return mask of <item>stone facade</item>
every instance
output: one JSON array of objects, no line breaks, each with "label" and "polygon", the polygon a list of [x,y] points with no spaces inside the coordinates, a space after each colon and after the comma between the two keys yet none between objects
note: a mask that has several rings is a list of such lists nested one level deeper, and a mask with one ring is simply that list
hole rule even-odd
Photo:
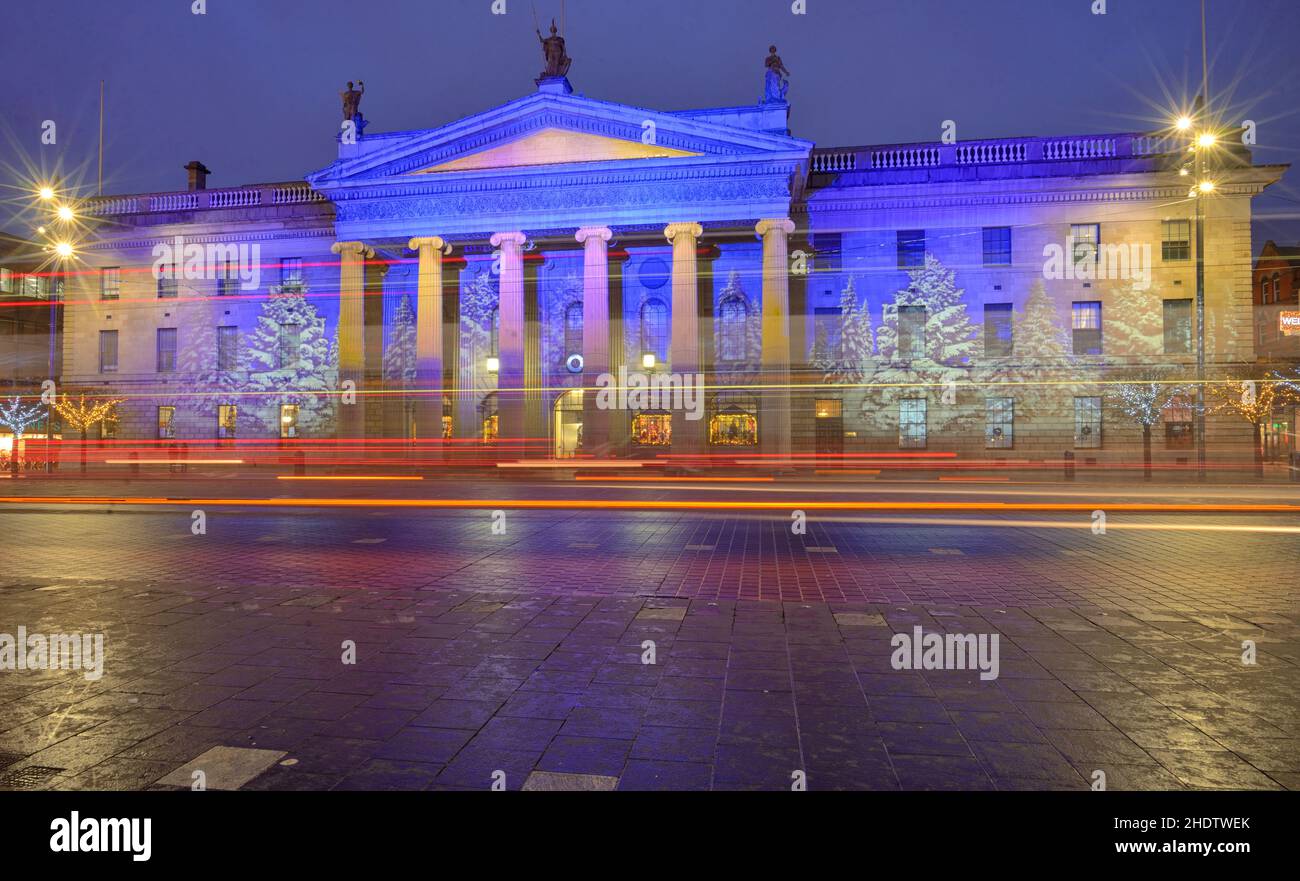
[{"label": "stone facade", "polygon": [[[84,258],[92,270],[68,289],[64,385],[122,395],[119,437],[157,438],[159,407],[175,407],[173,438],[213,439],[219,405],[237,405],[236,437],[278,437],[277,404],[295,400],[296,437],[401,439],[452,451],[480,448],[486,437],[503,457],[762,455],[781,463],[794,456],[892,452],[1047,463],[1072,450],[1082,459],[1131,458],[1142,431],[1114,410],[1115,382],[1145,375],[1191,379],[1195,364],[1188,302],[1195,296],[1194,203],[1178,173],[1179,144],[1131,135],[821,149],[788,133],[786,104],[664,113],[588,99],[546,80],[533,95],[436,129],[368,135],[339,147],[339,160],[296,184],[103,198],[92,209],[104,222]],[[1253,361],[1250,201],[1283,172],[1234,148],[1206,205],[1206,369],[1213,378]],[[606,412],[593,394],[600,377],[620,370],[703,376],[706,418],[692,420],[685,411]],[[213,277],[158,280],[156,249],[179,239],[184,245],[257,246],[260,277],[239,288]],[[1250,427],[1214,418],[1207,433],[1210,449],[1248,456]],[[1017,335],[1038,288],[1038,334],[1060,343],[1059,355],[1026,354]],[[1191,456],[1180,430],[1157,429],[1156,454],[1173,462]],[[323,321],[323,344],[309,325],[274,326],[285,313]],[[104,331],[116,330],[116,365],[101,364]],[[279,332],[274,352],[229,355]],[[1047,259],[1055,246],[1066,256],[1054,276]],[[945,301],[945,277],[961,294]]]}]

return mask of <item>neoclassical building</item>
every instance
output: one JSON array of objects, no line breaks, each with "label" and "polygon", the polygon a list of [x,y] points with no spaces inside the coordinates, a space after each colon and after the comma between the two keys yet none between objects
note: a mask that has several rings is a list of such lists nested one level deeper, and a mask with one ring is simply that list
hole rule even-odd
[{"label": "neoclassical building", "polygon": [[[376,133],[345,124],[336,162],[297,181],[227,189],[208,188],[203,163],[191,162],[187,190],[93,199],[94,238],[80,250],[85,269],[67,286],[63,386],[124,398],[108,436],[145,439],[389,439],[423,447],[520,457],[768,455],[928,450],[982,458],[1047,459],[1077,448],[1089,457],[1130,456],[1142,429],[1114,408],[1113,383],[1149,374],[1190,376],[1195,360],[1195,242],[1183,144],[1156,136],[1126,134],[822,148],[791,133],[784,92],[751,106],[661,112],[575,95],[564,77],[550,77],[520,99],[432,129]],[[1250,200],[1282,175],[1282,167],[1253,165],[1244,147],[1224,148],[1213,198],[1206,198],[1206,358],[1211,373],[1253,363]],[[669,407],[605,409],[593,391],[603,377],[633,374],[702,378],[704,416]],[[1185,401],[1170,406],[1156,431],[1158,456],[1186,458],[1191,410]],[[1215,417],[1208,438],[1225,449],[1249,443],[1249,427]],[[175,272],[157,265],[169,247],[178,255]]]}]

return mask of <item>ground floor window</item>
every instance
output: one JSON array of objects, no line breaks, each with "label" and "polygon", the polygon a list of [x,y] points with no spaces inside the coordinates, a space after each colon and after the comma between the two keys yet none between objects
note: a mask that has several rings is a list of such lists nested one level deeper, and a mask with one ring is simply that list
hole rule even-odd
[{"label": "ground floor window", "polygon": [[235,439],[237,435],[237,406],[232,404],[223,404],[218,406],[217,421],[217,439]]},{"label": "ground floor window", "polygon": [[173,439],[175,436],[175,406],[159,406],[157,409],[157,426],[158,438],[163,439]]},{"label": "ground floor window", "polygon": [[117,438],[119,429],[119,417],[116,406],[113,406],[100,423],[100,437],[104,440],[111,440]]},{"label": "ground floor window", "polygon": [[298,438],[299,406],[295,404],[282,404],[280,408],[280,439],[291,439]]},{"label": "ground floor window", "polygon": [[1195,448],[1195,439],[1193,425],[1193,406],[1191,401],[1181,396],[1174,399],[1162,414],[1165,437],[1165,448],[1177,450]]},{"label": "ground floor window", "polygon": [[671,442],[672,426],[671,414],[664,411],[643,411],[634,415],[631,426],[631,434],[632,442],[639,446],[669,446]]},{"label": "ground floor window", "polygon": [[899,447],[905,449],[924,449],[927,444],[927,401],[922,398],[910,398],[899,401]]},{"label": "ground floor window", "polygon": [[986,447],[992,449],[1009,449],[1013,447],[1014,429],[1014,399],[1009,397],[992,397],[986,399]]},{"label": "ground floor window", "polygon": [[495,443],[499,437],[498,401],[496,393],[492,392],[486,395],[479,405],[478,414],[481,440],[485,443]]},{"label": "ground floor window", "polygon": [[1074,447],[1079,448],[1100,448],[1102,444],[1102,419],[1101,398],[1092,396],[1074,398],[1074,412],[1075,416]]},{"label": "ground floor window", "polygon": [[709,426],[709,444],[719,446],[754,446],[758,444],[757,423],[757,406],[752,396],[740,393],[724,393],[715,396],[711,410]]}]

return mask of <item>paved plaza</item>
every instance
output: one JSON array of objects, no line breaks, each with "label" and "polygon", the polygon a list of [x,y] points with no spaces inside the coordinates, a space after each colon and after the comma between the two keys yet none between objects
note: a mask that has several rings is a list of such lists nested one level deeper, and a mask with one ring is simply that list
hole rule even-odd
[{"label": "paved plaza", "polygon": [[[1017,514],[958,525],[952,517],[810,517],[807,535],[792,535],[788,519],[765,514],[507,511],[504,534],[493,534],[491,511],[221,509],[207,511],[206,534],[193,535],[189,509],[49,506],[0,509],[6,556],[0,575],[0,633],[103,633],[103,677],[89,681],[81,670],[0,672],[0,788],[189,789],[198,770],[213,789],[790,789],[1085,789],[1103,773],[1106,789],[1300,789],[1300,621],[1294,584],[1300,553],[1289,518],[1275,515],[1114,515],[1104,535],[1066,514],[1025,527]],[[998,678],[984,681],[977,670],[895,670],[892,635],[924,632],[997,634],[1000,648]],[[1244,642],[1253,643],[1256,664],[1243,664]]]}]

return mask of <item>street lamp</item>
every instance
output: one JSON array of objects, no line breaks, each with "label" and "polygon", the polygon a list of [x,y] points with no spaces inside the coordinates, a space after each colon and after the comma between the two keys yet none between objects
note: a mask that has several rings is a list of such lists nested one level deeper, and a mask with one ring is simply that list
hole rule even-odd
[{"label": "street lamp", "polygon": [[[1206,481],[1205,412],[1205,221],[1204,198],[1215,192],[1215,185],[1208,175],[1208,153],[1218,142],[1217,136],[1211,131],[1203,131],[1193,138],[1189,148],[1194,157],[1197,184],[1188,193],[1195,203],[1196,295],[1196,393],[1195,442],[1197,450],[1198,480]],[[1192,122],[1184,115],[1175,124],[1180,131],[1190,131]],[[1185,163],[1180,169],[1180,176],[1187,176],[1191,171]]]},{"label": "street lamp", "polygon": [[48,185],[42,185],[37,188],[37,196],[42,201],[50,201],[56,196],[54,189]]}]

